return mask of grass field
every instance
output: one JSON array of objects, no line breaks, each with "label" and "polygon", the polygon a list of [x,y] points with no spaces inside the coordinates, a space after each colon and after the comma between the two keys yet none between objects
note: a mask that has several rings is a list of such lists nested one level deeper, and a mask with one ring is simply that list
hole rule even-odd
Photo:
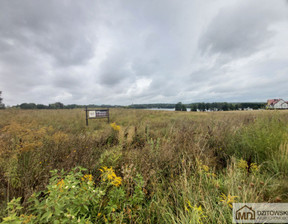
[{"label": "grass field", "polygon": [[278,111],[200,112],[173,112],[119,109],[110,109],[110,125],[106,119],[89,120],[89,127],[85,126],[85,112],[81,110],[20,110],[9,109],[0,111],[0,222],[5,223],[232,223],[232,202],[288,202],[288,111]]}]

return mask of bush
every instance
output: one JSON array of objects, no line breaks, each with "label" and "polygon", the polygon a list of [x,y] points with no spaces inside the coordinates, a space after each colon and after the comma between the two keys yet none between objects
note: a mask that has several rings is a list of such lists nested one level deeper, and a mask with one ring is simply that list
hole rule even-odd
[{"label": "bush", "polygon": [[112,168],[104,167],[100,169],[101,173],[101,181],[94,183],[94,177],[90,174],[82,174],[88,170],[80,167],[75,167],[72,171],[65,175],[63,170],[58,174],[57,170],[52,171],[52,176],[48,185],[45,191],[33,194],[29,200],[29,208],[23,215],[23,207],[20,206],[20,198],[14,199],[8,204],[8,217],[4,218],[2,223],[23,223],[29,219],[29,223],[83,223],[132,222],[139,214],[144,204],[145,198],[142,188],[144,184],[142,178],[139,174],[134,178],[134,187],[131,195],[128,194],[122,186],[122,178],[116,175]]}]

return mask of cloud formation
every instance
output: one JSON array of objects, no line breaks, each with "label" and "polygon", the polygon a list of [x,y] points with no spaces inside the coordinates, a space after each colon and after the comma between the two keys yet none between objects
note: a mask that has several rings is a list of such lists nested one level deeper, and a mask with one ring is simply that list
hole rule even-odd
[{"label": "cloud formation", "polygon": [[267,0],[211,0],[175,1],[171,0],[141,1],[126,0],[122,1],[99,1],[85,0],[76,2],[71,0],[58,1],[30,0],[23,1],[9,0],[1,0],[0,8],[0,88],[3,92],[4,103],[10,105],[26,102],[42,103],[46,104],[60,101],[66,104],[72,103],[83,104],[109,104],[154,103],[161,102],[165,103],[207,101],[264,101],[268,98],[288,98],[287,85],[287,71],[288,51],[286,42],[288,38],[288,5],[286,0],[273,1]]}]

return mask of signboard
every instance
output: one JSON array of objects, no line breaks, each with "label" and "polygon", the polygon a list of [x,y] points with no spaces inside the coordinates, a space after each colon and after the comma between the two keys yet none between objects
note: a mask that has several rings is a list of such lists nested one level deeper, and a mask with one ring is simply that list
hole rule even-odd
[{"label": "signboard", "polygon": [[96,116],[96,112],[94,111],[89,111],[89,118],[95,118]]},{"label": "signboard", "polygon": [[96,113],[96,117],[100,117],[98,118],[103,117],[108,117],[109,115],[109,110],[96,110],[95,113]]},{"label": "signboard", "polygon": [[88,119],[106,118],[108,118],[108,124],[109,122],[109,109],[104,109],[94,110],[90,110],[86,107],[85,111],[86,113],[86,124],[88,127]]}]

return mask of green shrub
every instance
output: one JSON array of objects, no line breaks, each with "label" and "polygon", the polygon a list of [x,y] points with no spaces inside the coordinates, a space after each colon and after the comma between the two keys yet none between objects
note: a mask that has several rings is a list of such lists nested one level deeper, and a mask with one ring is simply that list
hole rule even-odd
[{"label": "green shrub", "polygon": [[12,200],[8,205],[8,217],[4,218],[2,223],[22,223],[28,220],[31,223],[84,223],[131,222],[137,218],[144,204],[145,198],[142,188],[144,184],[142,178],[139,174],[134,178],[135,182],[134,189],[130,196],[122,186],[122,178],[117,176],[112,168],[104,167],[101,170],[101,182],[95,183],[92,174],[82,174],[88,170],[80,167],[77,167],[67,174],[62,170],[59,175],[57,170],[52,171],[52,176],[46,190],[32,195],[29,200],[29,208],[24,214],[20,213],[24,210],[20,205],[20,198]]}]

